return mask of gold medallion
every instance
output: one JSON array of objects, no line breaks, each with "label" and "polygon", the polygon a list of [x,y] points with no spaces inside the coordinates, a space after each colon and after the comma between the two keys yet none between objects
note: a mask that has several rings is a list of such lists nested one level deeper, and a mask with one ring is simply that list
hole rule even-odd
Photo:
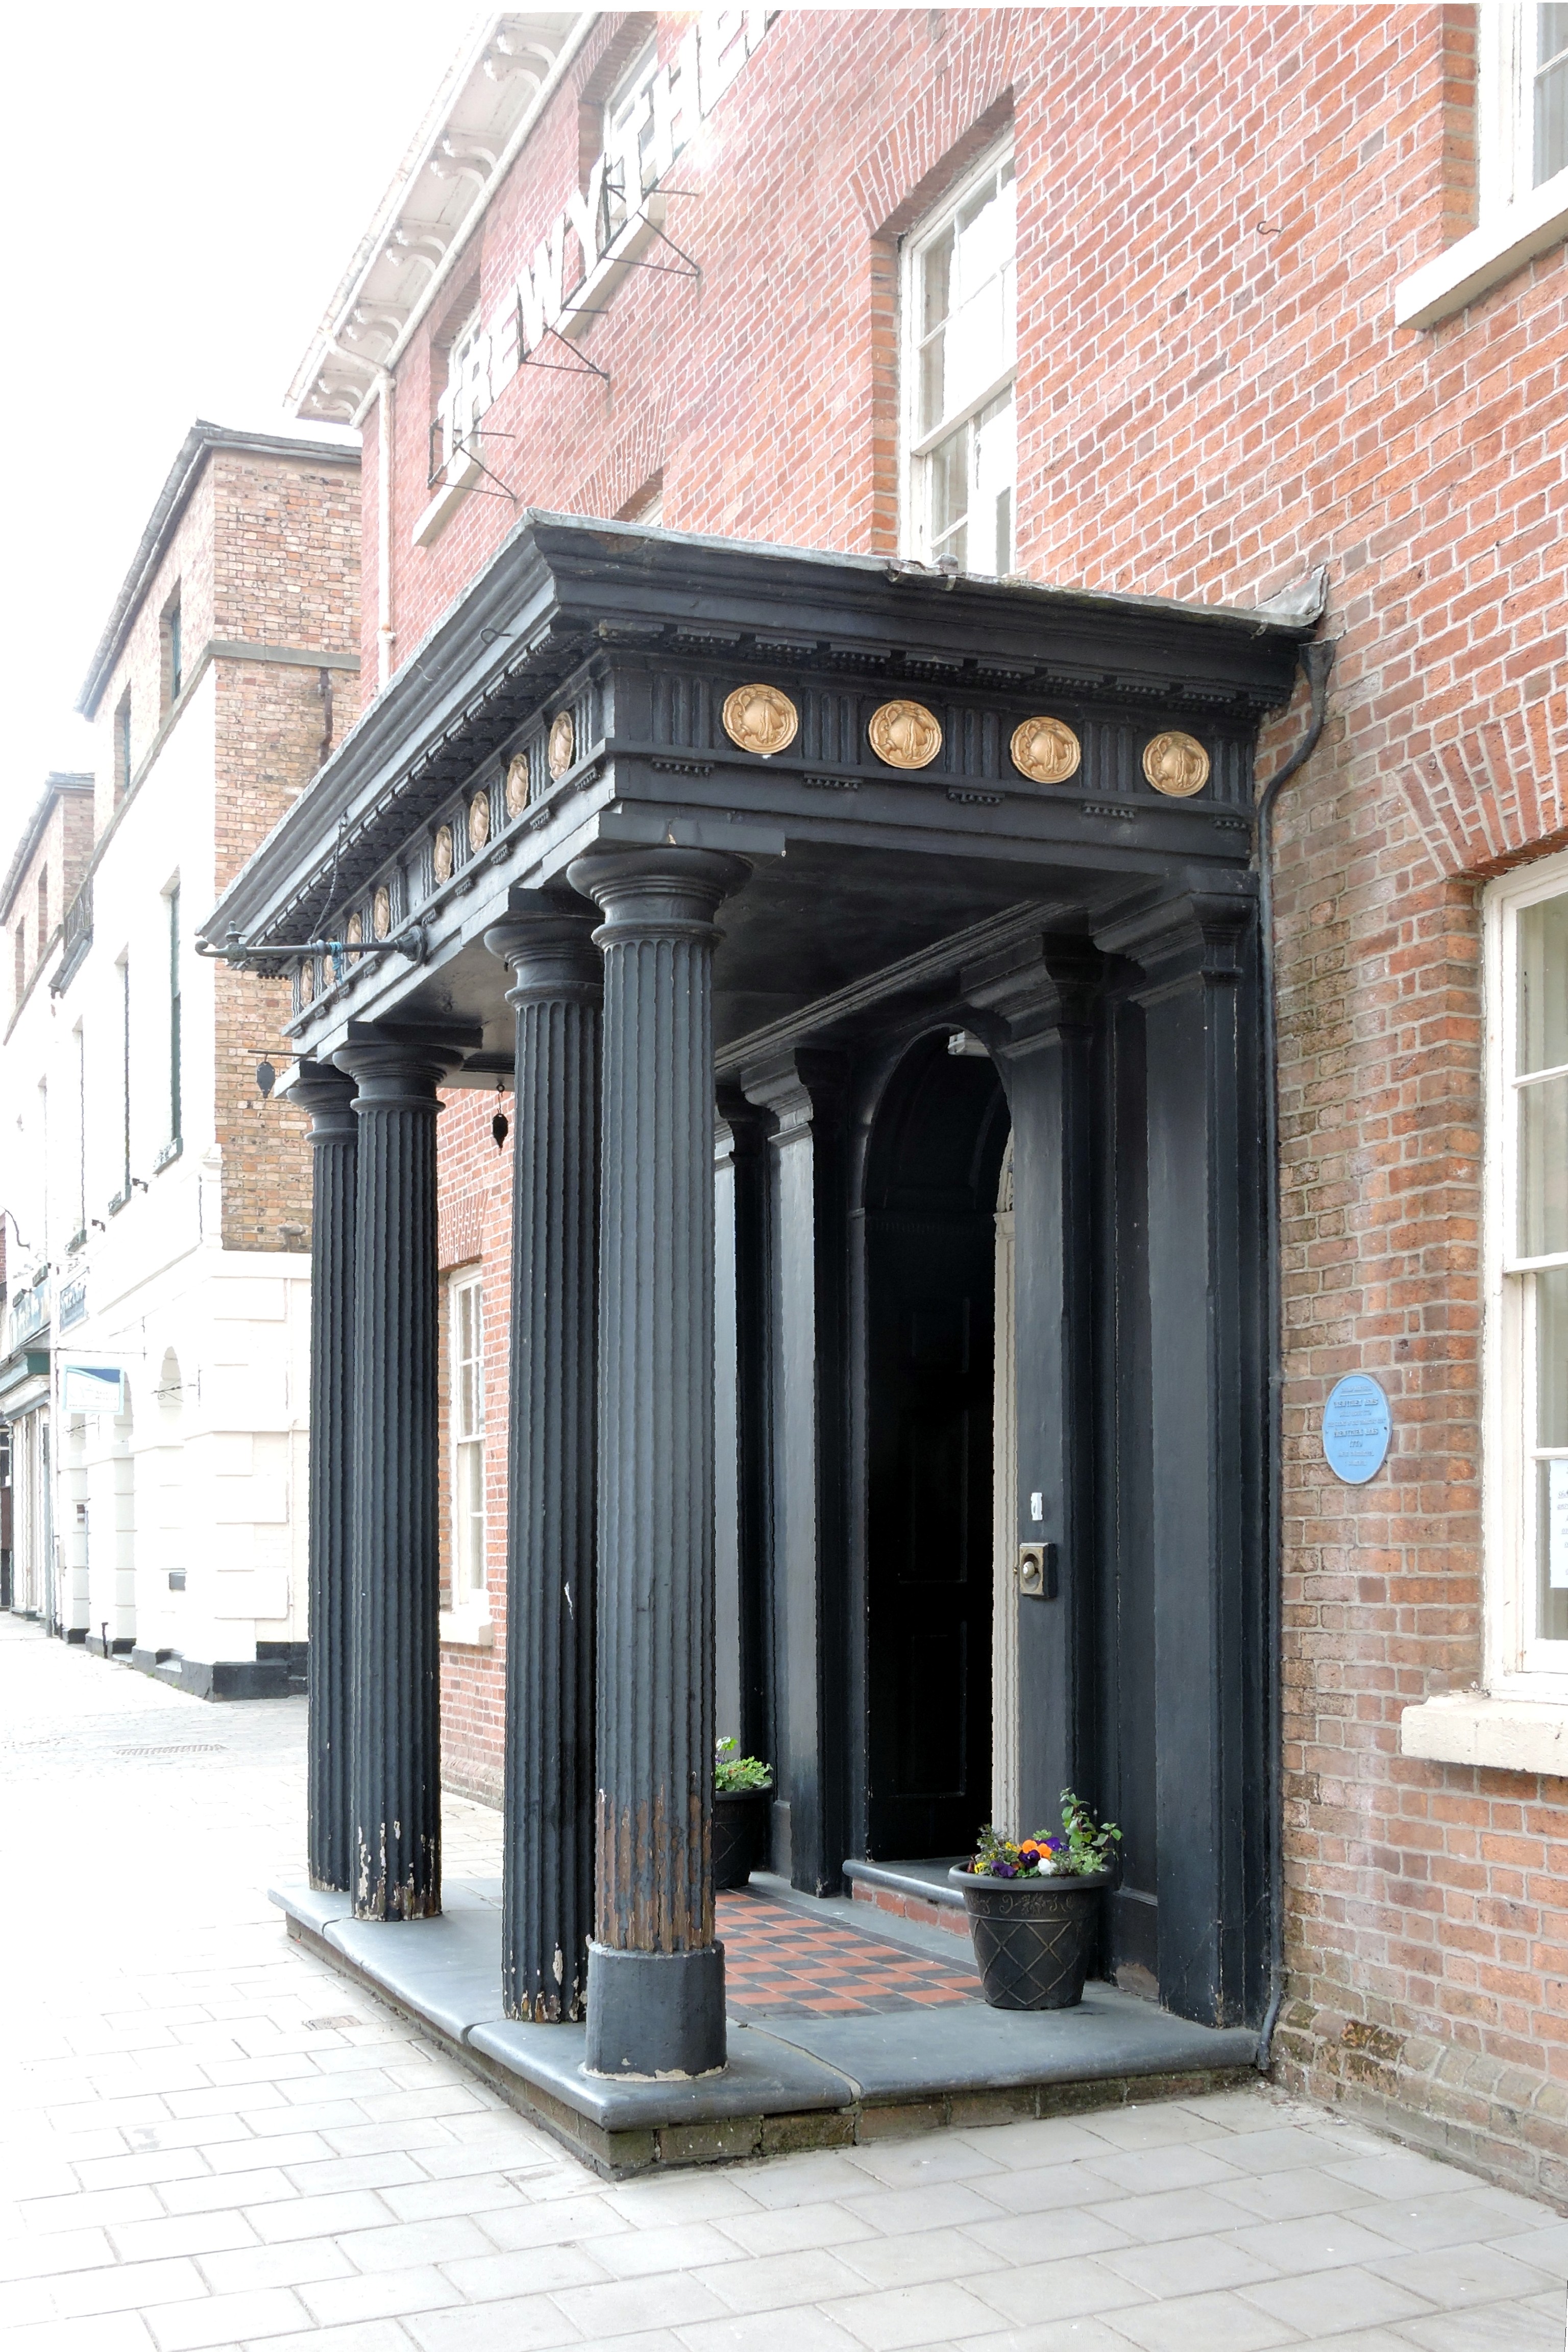
[{"label": "gold medallion", "polygon": [[312,1002],[316,992],[315,977],[315,965],[313,960],[306,959],[300,968],[300,994],[301,1004]]},{"label": "gold medallion", "polygon": [[476,854],[483,848],[489,841],[490,829],[490,802],[488,791],[478,793],[468,806],[468,833],[471,850]]},{"label": "gold medallion", "polygon": [[1080,766],[1081,750],[1079,740],[1070,727],[1054,717],[1037,716],[1021,722],[1011,738],[1011,756],[1016,768],[1031,780],[1043,784],[1059,784],[1068,780]]},{"label": "gold medallion", "polygon": [[435,834],[432,853],[432,865],[435,880],[439,885],[450,878],[454,866],[454,840],[451,825],[443,824]]},{"label": "gold medallion", "polygon": [[726,732],[739,747],[763,759],[776,754],[794,740],[799,728],[796,706],[783,690],[764,683],[754,683],[737,688],[728,696],[722,707],[721,719]]},{"label": "gold medallion", "polygon": [[345,929],[345,938],[348,944],[353,945],[360,944],[363,938],[363,916],[357,908],[349,915]]},{"label": "gold medallion", "polygon": [[376,939],[385,939],[390,931],[392,911],[391,898],[388,886],[378,886],[374,895],[372,911],[373,930]]},{"label": "gold medallion", "polygon": [[913,770],[928,766],[937,756],[942,746],[942,730],[935,716],[922,705],[911,700],[897,700],[881,705],[873,714],[868,730],[872,749],[884,762],[903,769]]},{"label": "gold medallion", "polygon": [[1164,795],[1182,798],[1191,797],[1201,791],[1209,779],[1211,765],[1207,752],[1192,735],[1174,730],[1153,737],[1145,746],[1142,756],[1143,772],[1150,785]]},{"label": "gold medallion", "polygon": [[550,726],[547,749],[547,765],[552,781],[559,780],[573,765],[575,755],[575,733],[573,714],[569,709],[559,712]]},{"label": "gold medallion", "polygon": [[517,816],[527,804],[530,788],[529,765],[526,752],[519,752],[512,757],[507,770],[505,786],[505,804],[509,816]]}]

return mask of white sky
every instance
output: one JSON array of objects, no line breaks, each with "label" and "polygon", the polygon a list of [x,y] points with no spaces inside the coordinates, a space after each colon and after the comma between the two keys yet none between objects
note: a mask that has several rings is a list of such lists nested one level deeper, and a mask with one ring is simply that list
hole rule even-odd
[{"label": "white sky", "polygon": [[282,395],[345,266],[478,10],[471,0],[276,0],[258,9],[226,0],[76,0],[65,6],[24,0],[0,43],[0,202],[12,287],[0,395],[8,462],[0,583],[0,871],[51,768],[91,767],[91,733],[71,707],[149,513],[186,430],[198,415],[231,426],[289,430]]}]

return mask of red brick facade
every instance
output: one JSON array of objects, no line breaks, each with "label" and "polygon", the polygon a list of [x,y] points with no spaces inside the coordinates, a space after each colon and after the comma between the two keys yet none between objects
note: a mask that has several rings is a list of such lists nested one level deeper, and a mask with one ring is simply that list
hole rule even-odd
[{"label": "red brick facade", "polygon": [[[700,282],[634,272],[584,346],[609,379],[524,367],[484,420],[507,499],[470,496],[432,547],[410,543],[427,489],[427,433],[448,339],[479,298],[488,315],[562,205],[612,75],[642,36],[624,19],[600,21],[397,369],[391,618],[405,659],[527,505],[615,515],[659,481],[667,527],[864,552],[898,547],[897,238],[973,155],[1011,128],[1019,184],[1017,563],[1033,578],[1192,599],[1252,602],[1326,564],[1339,657],[1325,741],[1279,809],[1278,897],[1286,1316],[1285,1647],[1289,2000],[1275,2054],[1288,2080],[1370,2100],[1472,2160],[1568,2193],[1568,1786],[1399,1757],[1401,1709],[1480,1679],[1481,1012],[1478,884],[1568,837],[1568,651],[1562,558],[1568,383],[1568,255],[1556,245],[1434,330],[1394,326],[1395,286],[1470,225],[1476,181],[1476,11],[1461,7],[784,13],[680,162],[670,229],[701,265]],[[459,1784],[493,1790],[502,1650],[501,1468],[491,1443],[496,1649],[447,1654],[447,1759]],[[1346,1370],[1373,1370],[1393,1396],[1396,1435],[1388,1470],[1365,1488],[1339,1486],[1321,1459],[1320,1407]],[[506,1189],[485,1097],[463,1096],[441,1122],[445,1182]],[[491,1433],[504,1429],[505,1214],[486,1220]],[[1266,769],[1299,731],[1300,706],[1271,730]],[[374,528],[374,412],[364,451],[368,526]]]}]

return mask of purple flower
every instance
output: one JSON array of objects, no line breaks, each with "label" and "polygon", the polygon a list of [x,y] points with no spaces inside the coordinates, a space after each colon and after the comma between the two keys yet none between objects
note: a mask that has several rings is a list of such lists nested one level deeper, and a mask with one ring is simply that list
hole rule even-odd
[{"label": "purple flower", "polygon": [[1018,1875],[1016,1865],[1011,1863],[998,1860],[992,1864],[990,1874],[1000,1878],[1012,1879]]},{"label": "purple flower", "polygon": [[1048,1848],[1054,1853],[1058,1853],[1066,1849],[1067,1840],[1061,1836],[1050,1835],[1044,1842]]}]

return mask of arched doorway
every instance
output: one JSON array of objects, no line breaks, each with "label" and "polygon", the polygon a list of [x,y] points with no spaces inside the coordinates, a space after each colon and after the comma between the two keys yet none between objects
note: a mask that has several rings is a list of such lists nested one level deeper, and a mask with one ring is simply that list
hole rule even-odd
[{"label": "arched doorway", "polygon": [[990,1812],[992,1790],[992,1467],[996,1215],[999,1175],[1010,1129],[1007,1106],[995,1066],[971,1040],[944,1031],[920,1040],[902,1058],[879,1103],[866,1161],[868,1849],[870,1857],[915,1859],[963,1852]]}]

